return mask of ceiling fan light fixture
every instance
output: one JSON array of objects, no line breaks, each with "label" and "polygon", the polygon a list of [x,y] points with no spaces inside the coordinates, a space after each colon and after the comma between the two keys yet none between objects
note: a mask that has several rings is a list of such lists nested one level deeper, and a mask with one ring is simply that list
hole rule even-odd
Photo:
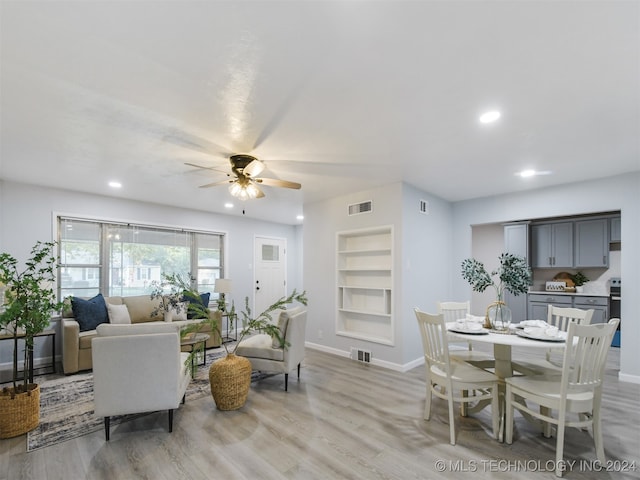
[{"label": "ceiling fan light fixture", "polygon": [[241,184],[240,182],[235,182],[230,185],[229,190],[230,194],[235,197],[243,201],[250,199],[254,199],[258,197],[259,192],[258,188],[250,182],[246,182]]}]

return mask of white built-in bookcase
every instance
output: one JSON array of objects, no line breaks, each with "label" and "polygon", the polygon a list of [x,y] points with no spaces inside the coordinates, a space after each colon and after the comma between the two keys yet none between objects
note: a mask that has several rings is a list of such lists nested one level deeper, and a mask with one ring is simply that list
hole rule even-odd
[{"label": "white built-in bookcase", "polygon": [[337,301],[336,334],[383,344],[394,345],[392,305],[393,265],[393,230],[391,225],[372,228],[337,232]]}]

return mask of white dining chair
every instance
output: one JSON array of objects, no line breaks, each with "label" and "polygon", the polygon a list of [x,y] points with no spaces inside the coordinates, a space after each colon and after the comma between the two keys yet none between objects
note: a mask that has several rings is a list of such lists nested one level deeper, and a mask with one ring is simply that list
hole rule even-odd
[{"label": "white dining chair", "polygon": [[[432,315],[414,308],[419,327],[424,351],[426,378],[426,398],[424,414],[424,420],[430,420],[432,395],[448,401],[448,406],[450,433],[450,443],[454,446],[456,441],[455,433],[454,402],[465,403],[491,401],[493,435],[495,439],[499,429],[498,379],[495,375],[465,362],[451,362],[450,357],[447,333],[443,314]],[[455,393],[462,392],[461,396]]]},{"label": "white dining chair", "polygon": [[[514,368],[521,373],[531,375],[540,375],[559,374],[562,368],[562,354],[565,348],[550,347],[546,352],[545,359],[527,361],[514,363]],[[589,325],[594,313],[594,309],[585,310],[576,308],[564,307],[557,307],[549,304],[546,324],[557,327],[559,331],[566,332],[570,323],[574,322],[583,325]]]},{"label": "white dining chair", "polygon": [[[445,323],[449,323],[454,322],[460,319],[465,319],[470,312],[470,301],[463,302],[447,301],[437,303],[437,313],[443,315]],[[450,355],[452,360],[457,360],[477,362],[475,366],[480,366],[483,368],[492,368],[493,357],[487,354],[480,352],[474,352],[472,346],[472,342],[468,341],[466,350],[455,349],[450,347]]]},{"label": "white dining chair", "polygon": [[[575,308],[557,307],[549,304],[548,308],[547,323],[558,328],[558,330],[564,332],[568,331],[568,327],[571,322],[575,322],[581,325],[590,325],[594,313],[593,309],[586,310]],[[550,348],[546,354],[546,360],[553,365],[560,367],[562,367],[561,362],[552,360],[552,354],[561,350]]]},{"label": "white dining chair", "polygon": [[[569,322],[562,371],[561,375],[518,376],[506,379],[506,419],[505,440],[508,445],[513,442],[514,418],[514,408],[542,421],[543,432],[547,437],[551,432],[551,425],[556,425],[556,476],[562,476],[563,470],[562,466],[565,430],[567,426],[584,429],[591,426],[598,461],[604,466],[605,458],[602,436],[600,411],[603,379],[607,354],[619,319],[612,319],[606,324],[582,325],[575,322]],[[526,403],[531,402],[539,407],[539,412]],[[553,416],[554,410],[558,415]]]}]

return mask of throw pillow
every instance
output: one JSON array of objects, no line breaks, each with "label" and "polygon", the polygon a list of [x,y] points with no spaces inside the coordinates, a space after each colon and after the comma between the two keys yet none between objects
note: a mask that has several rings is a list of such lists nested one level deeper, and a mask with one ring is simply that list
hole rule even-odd
[{"label": "throw pillow", "polygon": [[108,323],[108,314],[106,304],[102,294],[97,294],[96,296],[88,300],[73,297],[71,301],[74,316],[80,327],[80,331],[85,331],[94,330],[100,323]]},{"label": "throw pillow", "polygon": [[172,320],[175,321],[186,321],[187,319],[188,311],[187,313],[189,303],[187,302],[181,302],[180,304],[180,308],[179,312],[176,311],[176,307],[171,309],[172,316]]},{"label": "throw pillow", "polygon": [[121,305],[114,305],[107,302],[107,308],[109,320],[109,323],[114,324],[131,324],[131,320],[127,306],[123,304]]},{"label": "throw pillow", "polygon": [[[208,293],[203,293],[199,295],[199,299],[200,299],[198,303],[204,307],[208,307],[210,299],[210,292],[206,292]],[[181,299],[187,303],[187,307],[190,302],[197,302],[198,300],[196,299],[185,296]],[[187,308],[187,319],[191,319],[195,318],[195,313]]]},{"label": "throw pillow", "polygon": [[279,316],[277,326],[280,332],[280,336],[282,340],[282,342],[276,337],[274,335],[272,342],[272,348],[283,348],[283,344],[289,320],[289,315],[286,311],[282,311]]}]

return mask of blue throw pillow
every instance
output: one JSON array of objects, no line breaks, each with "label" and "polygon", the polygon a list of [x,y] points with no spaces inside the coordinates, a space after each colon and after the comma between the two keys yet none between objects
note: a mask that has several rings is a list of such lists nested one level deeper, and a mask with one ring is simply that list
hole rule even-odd
[{"label": "blue throw pillow", "polygon": [[[196,299],[189,296],[184,295],[181,301],[190,302],[197,302],[204,307],[208,307],[210,299],[210,292],[206,292],[199,295],[199,301]],[[187,318],[192,320],[195,316],[195,313],[191,309],[187,308]]]},{"label": "blue throw pillow", "polygon": [[88,300],[86,300],[74,297],[71,300],[73,314],[80,327],[80,331],[87,331],[96,329],[97,326],[102,323],[108,323],[108,313],[105,301],[103,295],[99,294]]}]

